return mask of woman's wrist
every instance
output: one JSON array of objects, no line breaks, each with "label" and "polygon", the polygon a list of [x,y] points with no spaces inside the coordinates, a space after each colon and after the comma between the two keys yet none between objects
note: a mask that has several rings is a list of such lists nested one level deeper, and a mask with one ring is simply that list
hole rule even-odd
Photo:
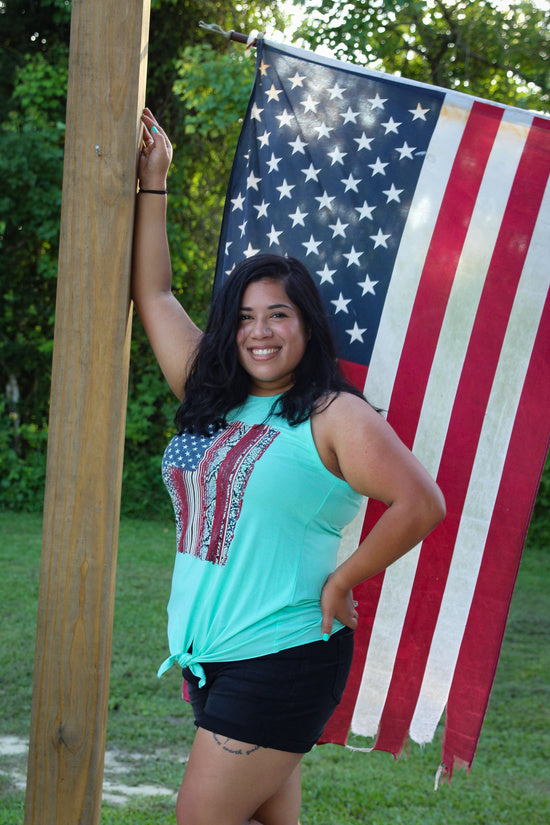
[{"label": "woman's wrist", "polygon": [[343,564],[336,568],[330,576],[332,586],[342,594],[345,594],[351,590],[358,582],[354,581],[350,575],[351,571],[345,561]]},{"label": "woman's wrist", "polygon": [[140,187],[138,190],[138,194],[146,194],[161,195],[163,196],[168,194],[168,189],[149,189]]},{"label": "woman's wrist", "polygon": [[167,182],[166,178],[152,178],[148,179],[139,179],[139,187],[138,191],[162,191],[167,192]]}]

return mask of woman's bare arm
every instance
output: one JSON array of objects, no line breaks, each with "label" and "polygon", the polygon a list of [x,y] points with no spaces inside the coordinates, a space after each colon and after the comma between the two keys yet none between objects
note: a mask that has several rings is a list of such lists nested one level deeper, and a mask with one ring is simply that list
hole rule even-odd
[{"label": "woman's bare arm", "polygon": [[[178,398],[182,398],[184,385],[191,362],[202,333],[194,323],[171,291],[172,271],[166,229],[167,195],[141,193],[137,197],[134,236],[132,284],[132,298],[160,366],[171,388]],[[166,135],[150,111],[146,109],[143,114],[144,142],[139,161],[140,189],[166,190],[167,175],[172,156],[172,148]]]},{"label": "woman's bare arm", "polygon": [[362,400],[344,392],[320,415],[324,420],[317,431],[332,451],[337,464],[338,472],[357,492],[384,502],[388,507],[353,554],[330,575],[322,592],[323,632],[330,634],[334,617],[354,628],[357,622],[357,614],[353,606],[351,591],[353,587],[385,569],[421,541],[445,517],[445,503],[442,493],[427,471],[402,442],[385,420]]}]

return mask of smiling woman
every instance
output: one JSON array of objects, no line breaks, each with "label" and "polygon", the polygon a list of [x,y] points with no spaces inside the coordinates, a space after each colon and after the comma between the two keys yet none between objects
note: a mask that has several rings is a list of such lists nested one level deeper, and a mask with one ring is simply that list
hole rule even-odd
[{"label": "smiling woman", "polygon": [[[353,634],[359,619],[351,588],[385,568],[419,542],[444,516],[444,501],[433,480],[386,423],[339,371],[335,348],[317,289],[305,267],[296,258],[259,254],[240,262],[215,296],[204,335],[171,293],[171,266],[165,228],[166,178],[172,154],[170,141],[149,110],[145,111],[134,247],[133,298],[163,372],[181,402],[176,417],[178,432],[165,450],[162,473],[173,502],[177,528],[177,549],[168,610],[169,655],[158,674],[176,663],[183,669],[198,729],[177,799],[177,825],[297,825],[301,800],[300,758],[315,745],[342,695],[353,656]],[[383,500],[388,509],[350,557],[337,567],[337,553],[342,530],[356,515],[363,495]]]}]

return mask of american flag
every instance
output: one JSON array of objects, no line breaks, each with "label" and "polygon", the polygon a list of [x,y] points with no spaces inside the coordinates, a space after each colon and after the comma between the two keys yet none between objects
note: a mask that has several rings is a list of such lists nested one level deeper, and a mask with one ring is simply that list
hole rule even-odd
[{"label": "american flag", "polygon": [[[373,739],[373,747],[398,755],[408,740],[427,744],[445,713],[441,772],[450,776],[455,766],[472,764],[490,694],[523,545],[548,444],[550,428],[550,191],[550,120],[546,117],[360,68],[291,47],[259,41],[255,80],[230,179],[219,247],[216,283],[229,276],[237,260],[268,250],[301,258],[315,279],[334,330],[344,368],[373,404],[387,410],[387,419],[440,484],[447,501],[448,517],[426,540],[384,573],[356,588],[360,617],[353,667],[342,703],[326,727],[323,740],[345,744],[350,731]],[[380,503],[368,500],[342,542],[342,558],[354,549],[382,512]]]}]

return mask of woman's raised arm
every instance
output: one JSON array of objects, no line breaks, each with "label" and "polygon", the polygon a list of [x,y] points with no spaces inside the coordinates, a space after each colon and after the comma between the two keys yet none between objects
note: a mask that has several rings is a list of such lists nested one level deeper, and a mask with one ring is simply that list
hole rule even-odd
[{"label": "woman's raised arm", "polygon": [[[166,189],[167,174],[172,158],[172,149],[169,139],[150,111],[146,108],[142,117],[144,128],[143,145],[139,161],[140,193],[137,198],[134,234],[132,283],[132,297],[158,362],[171,388],[178,398],[182,399],[184,386],[191,362],[202,333],[185,311],[171,291],[172,271],[166,229],[167,195],[157,193]],[[142,190],[156,190],[149,193]]]}]

